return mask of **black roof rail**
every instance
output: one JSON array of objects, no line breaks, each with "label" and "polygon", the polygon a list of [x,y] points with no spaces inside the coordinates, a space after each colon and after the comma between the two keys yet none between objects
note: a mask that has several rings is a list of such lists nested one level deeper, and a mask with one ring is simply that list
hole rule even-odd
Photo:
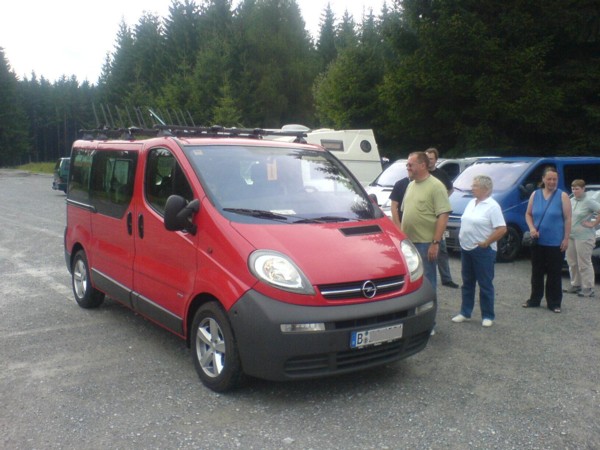
[{"label": "black roof rail", "polygon": [[82,140],[106,140],[110,139],[129,140],[135,140],[141,137],[154,137],[158,135],[161,135],[159,131],[155,129],[148,129],[136,127],[131,127],[127,128],[119,128],[111,129],[107,128],[91,129],[80,129],[79,132]]},{"label": "black roof rail", "polygon": [[214,125],[206,127],[196,127],[173,125],[155,125],[154,128],[165,131],[167,130],[177,137],[198,137],[202,136],[211,137],[236,137],[255,138],[260,139],[271,136],[276,137],[292,137],[296,138],[294,142],[307,142],[303,139],[308,135],[303,131],[291,131],[271,130],[259,128],[239,128],[235,127],[229,128],[218,125]]},{"label": "black roof rail", "polygon": [[171,136],[184,138],[187,137],[233,137],[263,139],[271,137],[291,137],[295,138],[293,142],[300,143],[306,143],[305,137],[307,136],[306,131],[291,131],[273,130],[258,128],[228,128],[218,125],[204,127],[160,124],[161,125],[154,125],[152,129],[139,127],[117,128],[110,129],[106,127],[95,129],[83,129],[79,130],[82,140],[105,140],[109,139],[132,140],[142,137]]}]

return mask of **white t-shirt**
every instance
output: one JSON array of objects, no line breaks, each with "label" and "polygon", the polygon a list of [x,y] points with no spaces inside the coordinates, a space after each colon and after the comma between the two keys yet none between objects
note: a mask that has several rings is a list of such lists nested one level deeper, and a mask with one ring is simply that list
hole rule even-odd
[{"label": "white t-shirt", "polygon": [[[472,250],[477,247],[477,243],[485,241],[493,232],[495,228],[506,225],[500,206],[492,197],[489,197],[477,203],[475,198],[468,203],[461,218],[461,225],[459,235],[460,244],[462,249],[467,250]],[[495,241],[490,247],[497,252],[497,245]]]}]

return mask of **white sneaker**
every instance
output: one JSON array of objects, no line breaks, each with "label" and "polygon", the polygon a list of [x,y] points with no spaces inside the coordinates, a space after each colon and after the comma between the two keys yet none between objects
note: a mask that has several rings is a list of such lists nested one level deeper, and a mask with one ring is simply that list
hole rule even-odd
[{"label": "white sneaker", "polygon": [[466,317],[461,314],[459,314],[457,315],[450,320],[455,323],[461,323],[463,322],[468,321],[471,319]]},{"label": "white sneaker", "polygon": [[483,327],[491,327],[493,325],[493,321],[489,319],[483,319],[482,324]]}]

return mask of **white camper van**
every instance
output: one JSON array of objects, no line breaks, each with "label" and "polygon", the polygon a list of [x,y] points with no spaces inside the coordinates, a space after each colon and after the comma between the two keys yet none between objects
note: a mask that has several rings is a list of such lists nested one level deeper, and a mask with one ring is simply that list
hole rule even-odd
[{"label": "white camper van", "polygon": [[303,131],[307,133],[306,141],[311,144],[316,144],[323,147],[337,157],[350,170],[363,186],[367,186],[370,183],[381,173],[382,169],[381,159],[373,131],[369,129],[359,130],[337,130],[326,128],[322,129],[312,130],[302,125],[286,125],[282,127],[282,131]]}]

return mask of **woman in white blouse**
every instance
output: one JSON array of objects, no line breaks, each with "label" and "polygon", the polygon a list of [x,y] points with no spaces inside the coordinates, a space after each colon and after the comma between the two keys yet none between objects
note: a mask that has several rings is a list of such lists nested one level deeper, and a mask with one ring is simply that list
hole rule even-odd
[{"label": "woman in white blouse", "polygon": [[474,177],[472,184],[472,191],[474,198],[468,203],[462,216],[459,237],[461,247],[462,279],[462,301],[460,313],[451,319],[454,323],[460,323],[470,320],[474,307],[476,284],[479,284],[480,296],[480,305],[482,317],[482,326],[491,327],[495,319],[494,306],[495,295],[493,282],[494,276],[494,267],[497,251],[497,242],[506,232],[506,225],[500,206],[491,196],[493,185],[491,178],[487,176],[482,175]]}]

